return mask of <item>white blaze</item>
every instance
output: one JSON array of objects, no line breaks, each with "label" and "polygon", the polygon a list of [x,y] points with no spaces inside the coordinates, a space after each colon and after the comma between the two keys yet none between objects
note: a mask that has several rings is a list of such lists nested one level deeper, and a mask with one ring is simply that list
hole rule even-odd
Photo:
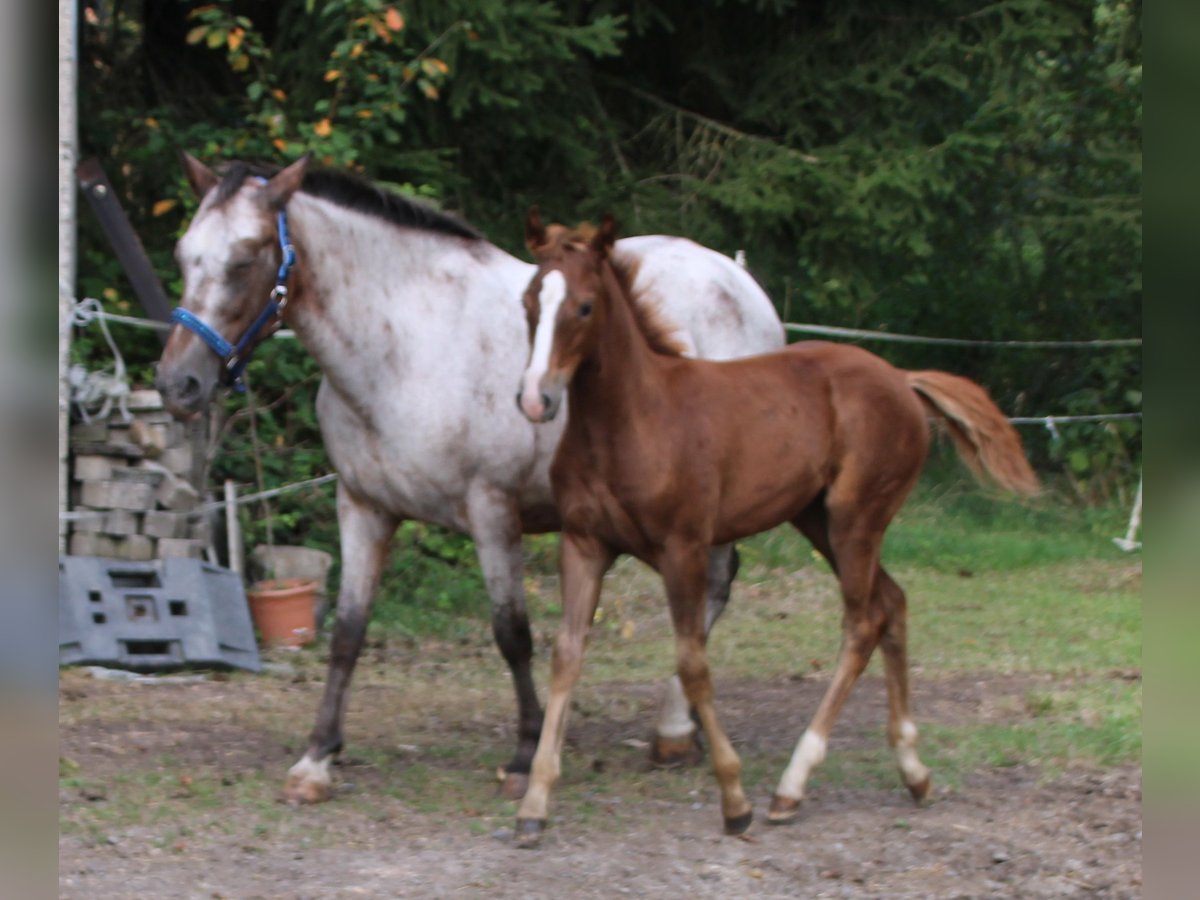
[{"label": "white blaze", "polygon": [[522,380],[522,405],[526,412],[539,412],[534,418],[539,418],[542,408],[540,382],[548,369],[558,311],[566,295],[566,280],[560,271],[554,270],[544,276],[539,296],[540,312],[529,363]]}]

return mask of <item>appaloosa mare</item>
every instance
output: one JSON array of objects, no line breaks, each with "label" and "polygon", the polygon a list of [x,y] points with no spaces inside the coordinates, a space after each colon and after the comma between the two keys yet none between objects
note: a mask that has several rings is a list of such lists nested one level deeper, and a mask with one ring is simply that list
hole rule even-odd
[{"label": "appaloosa mare", "polygon": [[[182,417],[199,414],[221,382],[234,379],[258,340],[286,322],[319,363],[324,376],[316,408],[327,450],[339,476],[337,499],[343,571],[325,692],[305,755],[290,770],[284,794],[292,801],[316,801],[330,796],[330,759],[341,749],[346,690],[362,644],[371,604],[394,531],[408,517],[468,533],[474,540],[491,602],[494,636],[512,673],[519,709],[517,749],[505,790],[521,794],[540,730],[541,711],[530,673],[531,639],[523,592],[521,535],[559,527],[547,473],[562,427],[535,428],[516,410],[511,390],[527,357],[526,329],[520,296],[535,269],[484,240],[468,224],[339,173],[308,171],[305,158],[274,174],[233,163],[223,177],[185,154],[186,174],[202,202],[176,249],[186,289],[159,367],[158,384],[168,408]],[[620,242],[617,249],[642,263],[639,287],[664,298],[659,309],[699,355],[720,359],[782,347],[783,329],[767,296],[733,261],[684,239],[648,235]],[[658,726],[660,756],[691,750],[693,728],[676,678]],[[713,617],[726,600],[733,566],[732,547],[713,552]]]},{"label": "appaloosa mare", "polygon": [[824,756],[829,732],[847,695],[877,645],[884,647],[889,701],[888,733],[904,781],[918,802],[928,794],[931,776],[916,753],[917,731],[910,717],[906,660],[906,596],[879,563],[884,531],[913,486],[927,456],[929,412],[944,421],[967,465],[1015,492],[1033,493],[1038,487],[1014,430],[978,384],[943,372],[902,372],[861,348],[820,342],[797,343],[780,352],[725,363],[682,358],[654,312],[636,304],[630,268],[610,256],[615,230],[610,216],[597,231],[545,230],[536,218],[527,224],[527,241],[540,266],[525,294],[532,349],[520,396],[521,409],[536,423],[551,417],[567,392],[571,414],[550,473],[562,517],[561,570],[564,618],[554,646],[551,687],[529,786],[518,816],[518,838],[527,847],[537,843],[546,821],[549,793],[559,774],[570,692],[581,671],[585,638],[598,601],[603,575],[618,554],[630,553],[657,569],[664,579],[676,638],[678,674],[708,736],[727,832],[741,833],[753,817],[740,782],[740,762],[715,713],[705,647],[704,607],[707,549],[790,521],[828,560],[840,582],[844,603],[843,641],[833,680],[780,781],[767,818],[778,823],[795,818],[808,774]]}]

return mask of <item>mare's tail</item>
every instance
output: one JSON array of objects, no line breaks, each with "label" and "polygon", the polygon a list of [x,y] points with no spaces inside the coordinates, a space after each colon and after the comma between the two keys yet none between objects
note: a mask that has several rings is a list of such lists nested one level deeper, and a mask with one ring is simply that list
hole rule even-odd
[{"label": "mare's tail", "polygon": [[908,384],[918,395],[927,409],[946,426],[960,457],[976,476],[983,481],[985,475],[1002,488],[1022,495],[1034,495],[1040,490],[1039,482],[1026,457],[1018,434],[983,388],[968,379],[947,373],[927,370],[905,372]]}]

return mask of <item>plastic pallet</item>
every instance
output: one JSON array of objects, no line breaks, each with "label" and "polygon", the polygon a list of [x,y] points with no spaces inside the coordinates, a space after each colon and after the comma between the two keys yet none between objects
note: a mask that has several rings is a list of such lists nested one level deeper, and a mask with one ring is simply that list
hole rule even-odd
[{"label": "plastic pallet", "polygon": [[133,562],[97,557],[68,556],[60,558],[59,621],[60,665],[97,664],[143,671],[198,666],[227,666],[257,671],[262,667],[241,579],[233,571],[195,559],[171,558],[149,562]]}]

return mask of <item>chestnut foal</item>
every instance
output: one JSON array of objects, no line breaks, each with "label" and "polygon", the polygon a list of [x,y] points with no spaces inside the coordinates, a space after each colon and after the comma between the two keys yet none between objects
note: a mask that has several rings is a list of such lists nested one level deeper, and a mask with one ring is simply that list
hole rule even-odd
[{"label": "chestnut foal", "polygon": [[839,579],[844,601],[843,638],[835,674],[772,799],[767,821],[780,824],[796,817],[809,771],[825,756],[826,742],[839,711],[877,644],[885,655],[889,710],[888,733],[903,780],[918,803],[930,793],[930,772],[918,758],[907,683],[905,594],[879,563],[884,532],[918,478],[929,445],[929,413],[943,421],[967,466],[1013,492],[1032,494],[1039,488],[1014,429],[980,386],[941,371],[905,372],[860,348],[823,342],[797,343],[780,352],[728,362],[687,359],[673,353],[668,330],[630,296],[631,275],[610,255],[616,229],[610,215],[597,230],[546,229],[531,216],[526,237],[539,267],[524,296],[531,334],[531,357],[519,399],[523,412],[536,423],[554,415],[566,390],[571,414],[550,473],[563,524],[560,563],[564,617],[554,645],[550,692],[528,791],[518,813],[518,842],[535,846],[545,827],[550,789],[559,775],[570,693],[580,673],[585,640],[599,599],[602,577],[619,553],[630,553],[654,567],[664,578],[676,639],[678,675],[708,737],[727,833],[742,833],[753,817],[740,782],[740,761],[716,716],[705,646],[705,596],[708,549],[791,521],[826,558]]}]

